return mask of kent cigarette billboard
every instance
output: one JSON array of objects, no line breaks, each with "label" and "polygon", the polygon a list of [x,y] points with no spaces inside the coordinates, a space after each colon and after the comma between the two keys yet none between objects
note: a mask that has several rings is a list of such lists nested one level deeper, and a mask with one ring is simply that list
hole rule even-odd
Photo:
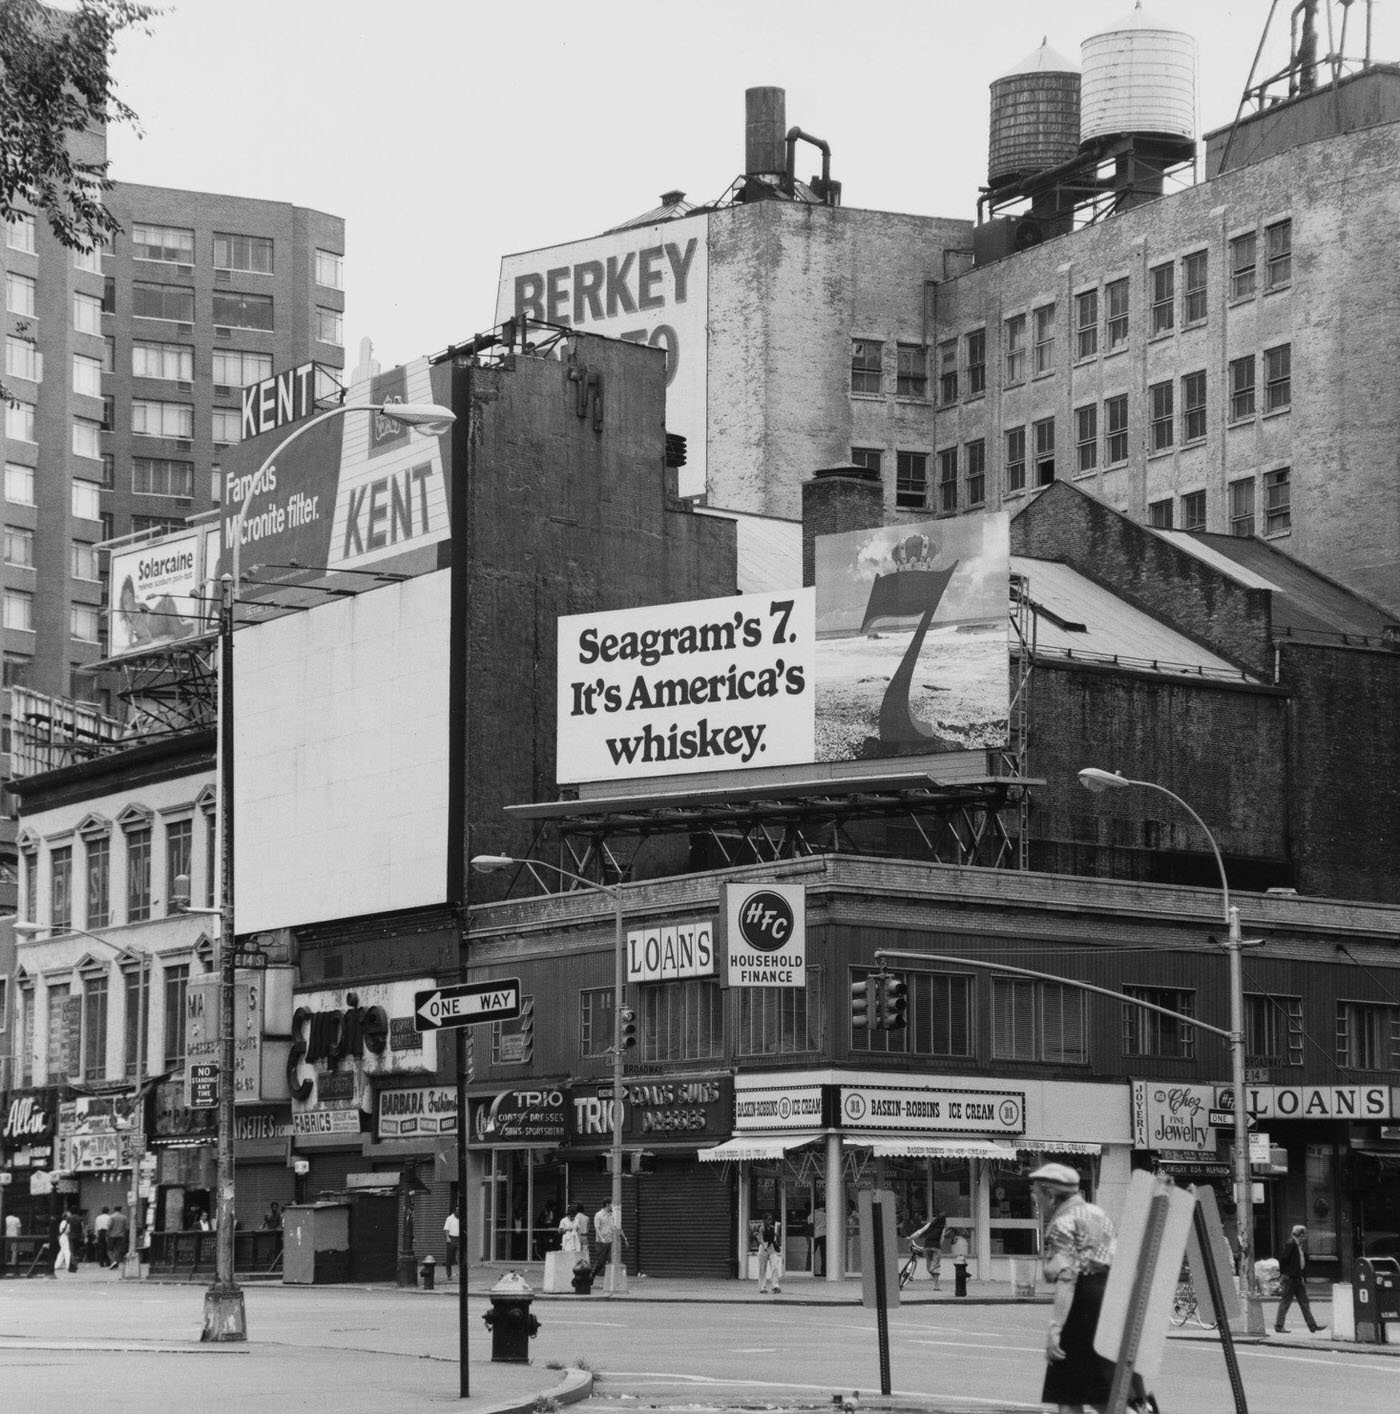
[{"label": "kent cigarette billboard", "polygon": [[1009,676],[1009,528],[1004,512],[990,515],[892,526],[816,539],[816,587],[564,617],[558,627],[558,778],[561,784],[882,758],[999,747],[1007,741]]},{"label": "kent cigarette billboard", "polygon": [[665,349],[667,359],[666,430],[687,437],[687,465],[678,472],[681,496],[698,495],[705,491],[708,282],[708,216],[695,216],[618,231],[585,240],[502,258],[496,322],[519,316]]}]

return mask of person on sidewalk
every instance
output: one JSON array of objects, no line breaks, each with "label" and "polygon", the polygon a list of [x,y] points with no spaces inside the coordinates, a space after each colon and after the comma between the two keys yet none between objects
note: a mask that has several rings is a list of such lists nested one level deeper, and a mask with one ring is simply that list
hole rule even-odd
[{"label": "person on sidewalk", "polygon": [[766,1294],[770,1288],[775,1293],[781,1293],[781,1227],[770,1210],[765,1212],[760,1225],[758,1239],[758,1274],[760,1294]]},{"label": "person on sidewalk", "polygon": [[454,1263],[459,1265],[460,1229],[460,1221],[459,1204],[448,1213],[443,1225],[443,1230],[446,1237],[445,1264],[445,1281],[451,1281]]},{"label": "person on sidewalk", "polygon": [[[1108,1275],[1116,1250],[1116,1233],[1107,1213],[1081,1196],[1079,1173],[1065,1164],[1049,1163],[1030,1173],[1034,1197],[1046,1224],[1042,1249],[1044,1275],[1053,1292],[1046,1348],[1047,1367],[1040,1401],[1056,1405],[1060,1414],[1079,1414],[1085,1404],[1102,1413],[1110,1398],[1115,1363],[1097,1354],[1093,1342]],[[1148,1407],[1140,1377],[1134,1375],[1128,1408]]]},{"label": "person on sidewalk", "polygon": [[96,1249],[96,1260],[99,1267],[105,1270],[109,1265],[109,1234],[111,1219],[110,1207],[103,1206],[94,1222],[94,1230]]},{"label": "person on sidewalk", "polygon": [[620,1214],[615,1213],[610,1197],[594,1216],[594,1234],[597,1245],[592,1262],[591,1274],[596,1281],[612,1258],[612,1239],[615,1231],[619,1234],[622,1244],[626,1246],[627,1238],[621,1228]]},{"label": "person on sidewalk", "polygon": [[946,1215],[936,1210],[931,1217],[910,1236],[909,1240],[912,1248],[921,1248],[924,1253],[927,1273],[932,1280],[934,1290],[941,1290],[942,1243],[946,1224]]},{"label": "person on sidewalk", "polygon": [[57,1255],[54,1265],[55,1271],[62,1269],[74,1274],[78,1270],[75,1254],[75,1241],[74,1220],[72,1212],[65,1208],[57,1224]]},{"label": "person on sidewalk", "polygon": [[824,1277],[826,1272],[827,1220],[826,1206],[824,1201],[817,1204],[813,1214],[812,1223],[813,1238],[812,1251],[812,1276],[817,1277]]},{"label": "person on sidewalk", "polygon": [[119,1207],[111,1212],[107,1236],[107,1243],[110,1268],[120,1269],[126,1254],[128,1242],[128,1220],[126,1212]]},{"label": "person on sidewalk", "polygon": [[1276,1333],[1286,1333],[1285,1318],[1290,1305],[1296,1301],[1311,1333],[1315,1334],[1322,1330],[1313,1317],[1306,1288],[1306,1247],[1308,1232],[1304,1225],[1295,1225],[1279,1263],[1282,1297],[1276,1313],[1274,1328]]}]

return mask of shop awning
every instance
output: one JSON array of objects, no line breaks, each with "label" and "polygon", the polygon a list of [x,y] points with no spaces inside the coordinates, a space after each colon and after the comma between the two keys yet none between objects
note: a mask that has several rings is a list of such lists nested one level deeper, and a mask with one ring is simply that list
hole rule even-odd
[{"label": "shop awning", "polygon": [[803,1133],[774,1137],[735,1137],[711,1148],[698,1150],[697,1156],[700,1161],[713,1162],[729,1162],[743,1160],[770,1160],[781,1159],[790,1150],[801,1147],[820,1138],[818,1133]]},{"label": "shop awning", "polygon": [[955,1139],[939,1140],[915,1137],[907,1138],[861,1139],[847,1137],[843,1142],[850,1147],[870,1147],[873,1157],[904,1157],[938,1159],[994,1159],[1015,1161],[1016,1149],[987,1140],[974,1139]]},{"label": "shop awning", "polygon": [[1016,1141],[1017,1152],[1042,1153],[1058,1153],[1092,1155],[1099,1155],[1102,1151],[1102,1144],[1083,1141],[1036,1139],[1020,1139]]}]

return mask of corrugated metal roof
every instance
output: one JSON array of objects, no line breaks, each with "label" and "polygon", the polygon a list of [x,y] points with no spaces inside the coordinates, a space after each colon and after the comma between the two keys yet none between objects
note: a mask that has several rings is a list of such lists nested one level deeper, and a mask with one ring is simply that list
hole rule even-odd
[{"label": "corrugated metal roof", "polygon": [[609,229],[608,233],[617,232],[659,223],[679,218],[689,214],[696,209],[696,204],[686,201],[683,197],[678,200],[666,203],[636,217],[623,222]]},{"label": "corrugated metal roof", "polygon": [[1038,612],[1036,646],[1038,654],[1114,664],[1149,671],[1243,681],[1257,681],[1219,655],[1212,653],[1059,562],[1012,556],[1012,572],[1026,577],[1028,598]]},{"label": "corrugated metal roof", "polygon": [[1277,637],[1298,636],[1320,637],[1330,641],[1358,639],[1379,642],[1386,626],[1395,623],[1395,619],[1360,596],[1307,567],[1271,543],[1258,539],[1200,532],[1154,532],[1245,586],[1272,590],[1272,626]]}]

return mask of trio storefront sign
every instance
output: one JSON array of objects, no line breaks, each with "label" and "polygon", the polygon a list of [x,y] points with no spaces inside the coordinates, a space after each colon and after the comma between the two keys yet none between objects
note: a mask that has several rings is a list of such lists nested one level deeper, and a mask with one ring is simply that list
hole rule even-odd
[{"label": "trio storefront sign", "polygon": [[490,1144],[529,1142],[559,1143],[564,1140],[567,1130],[567,1091],[556,1088],[502,1090],[493,1096],[469,1100],[469,1143]]},{"label": "trio storefront sign", "polygon": [[843,1129],[937,1132],[1020,1134],[1025,1131],[1025,1095],[1023,1091],[880,1086],[844,1086],[840,1086],[840,1112]]},{"label": "trio storefront sign", "polygon": [[806,932],[806,890],[804,884],[748,883],[721,885],[721,905],[725,922],[726,975],[728,986],[805,988]]},{"label": "trio storefront sign", "polygon": [[822,1127],[823,1103],[823,1086],[815,1084],[736,1089],[734,1133],[738,1134],[776,1130],[808,1131]]},{"label": "trio storefront sign", "polygon": [[[728,1137],[731,1131],[733,1080],[728,1076],[687,1079],[629,1080],[623,1086],[623,1138],[629,1143],[651,1144],[677,1140],[688,1145],[711,1143]],[[612,1085],[604,1083],[596,1086],[576,1086],[569,1095],[570,1141],[592,1148],[611,1139],[613,1106]]]},{"label": "trio storefront sign", "polygon": [[455,1088],[450,1087],[430,1086],[380,1091],[378,1098],[377,1138],[381,1140],[456,1135],[458,1120]]},{"label": "trio storefront sign", "polygon": [[1178,1084],[1133,1080],[1131,1126],[1134,1148],[1159,1151],[1169,1150],[1193,1157],[1217,1153],[1217,1130],[1211,1122],[1211,1111],[1219,1108],[1217,1087],[1209,1085]]}]

